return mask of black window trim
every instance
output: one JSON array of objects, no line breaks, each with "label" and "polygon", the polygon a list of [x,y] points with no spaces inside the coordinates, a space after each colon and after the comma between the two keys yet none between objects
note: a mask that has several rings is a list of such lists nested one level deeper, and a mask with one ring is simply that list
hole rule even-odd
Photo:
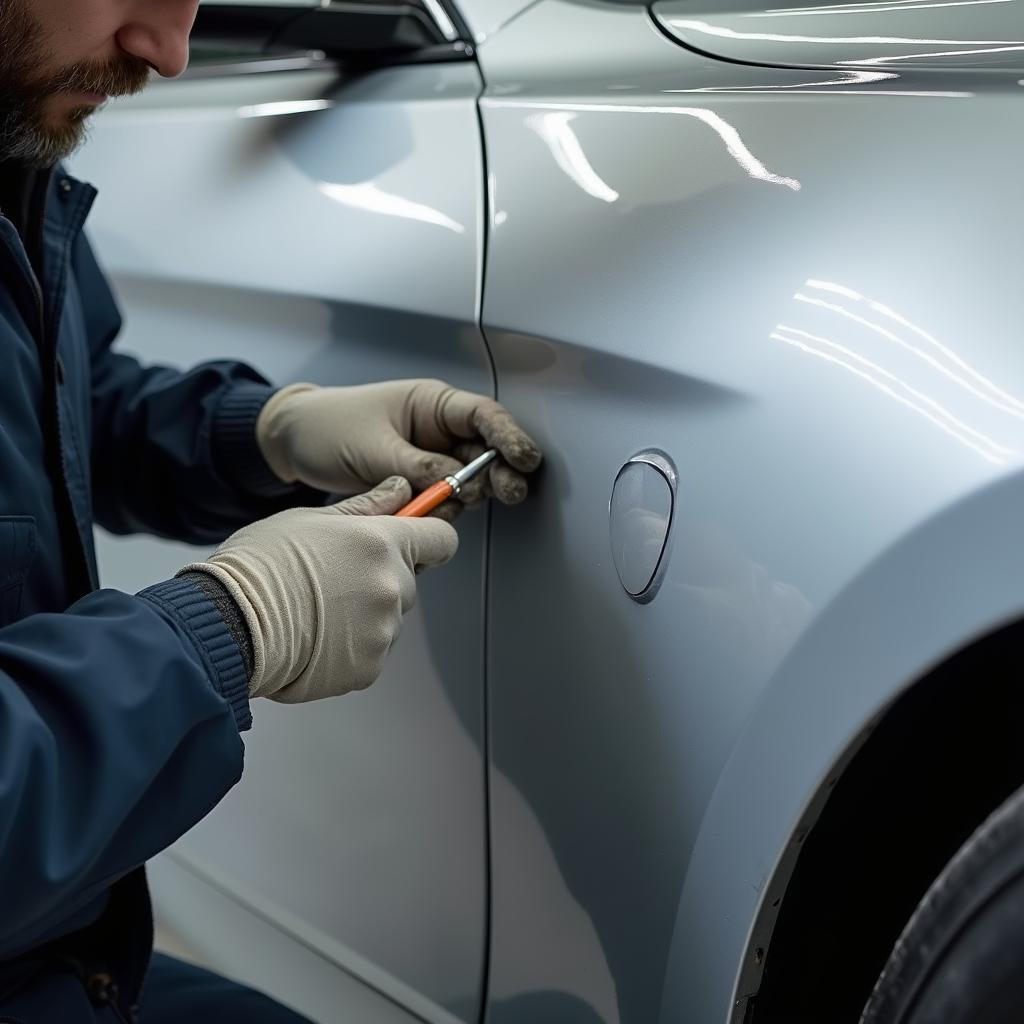
[{"label": "black window trim", "polygon": [[[200,4],[193,36],[193,53],[197,58],[183,77],[191,80],[235,75],[286,71],[343,69],[366,70],[373,67],[469,60],[476,56],[467,27],[449,0],[329,0],[314,6]],[[217,54],[212,60],[201,59],[204,46]],[[230,51],[238,47],[244,50],[237,56],[222,56],[220,51]]]}]

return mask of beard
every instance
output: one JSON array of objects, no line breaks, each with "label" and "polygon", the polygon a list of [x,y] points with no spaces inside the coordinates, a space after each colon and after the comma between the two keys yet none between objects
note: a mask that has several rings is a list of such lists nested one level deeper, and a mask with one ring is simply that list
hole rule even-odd
[{"label": "beard", "polygon": [[26,0],[0,0],[0,160],[13,160],[35,168],[49,167],[71,154],[86,138],[88,116],[97,110],[92,104],[75,107],[57,116],[47,113],[47,100],[71,93],[89,92],[115,96],[137,93],[145,87],[149,77],[149,64],[137,57],[126,55],[104,61],[80,62],[49,73],[39,71],[53,62],[44,41],[44,33],[32,16]]}]

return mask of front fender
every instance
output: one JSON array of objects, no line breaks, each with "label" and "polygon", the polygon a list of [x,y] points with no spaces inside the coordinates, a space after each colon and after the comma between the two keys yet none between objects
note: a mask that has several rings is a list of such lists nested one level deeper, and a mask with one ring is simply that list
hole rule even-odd
[{"label": "front fender", "polygon": [[1020,544],[1024,510],[1024,471],[1018,471],[955,502],[908,533],[857,576],[810,625],[764,688],[731,753],[702,820],[680,898],[666,975],[660,1021],[729,1021],[734,1006],[758,973],[750,941],[758,916],[781,896],[796,856],[794,845],[819,814],[830,774],[856,749],[866,727],[893,699],[953,653],[998,628],[1024,616],[1024,546]]}]

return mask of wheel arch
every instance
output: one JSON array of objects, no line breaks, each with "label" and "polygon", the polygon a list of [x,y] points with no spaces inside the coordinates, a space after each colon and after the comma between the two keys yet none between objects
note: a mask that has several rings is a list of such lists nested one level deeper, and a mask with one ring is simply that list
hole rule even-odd
[{"label": "wheel arch", "polygon": [[1012,657],[1024,648],[1024,618],[974,642],[928,673],[885,708],[849,749],[816,795],[821,807],[813,827],[805,825],[793,837],[791,863],[779,865],[744,959],[764,969],[758,991],[744,1011],[744,1024],[793,1024],[820,1019],[821,1008],[827,1004],[830,1022],[855,1024],[894,944],[926,890],[973,831],[1024,782],[1024,762],[1017,723],[1024,719],[1024,688],[1020,684],[1020,662]]}]

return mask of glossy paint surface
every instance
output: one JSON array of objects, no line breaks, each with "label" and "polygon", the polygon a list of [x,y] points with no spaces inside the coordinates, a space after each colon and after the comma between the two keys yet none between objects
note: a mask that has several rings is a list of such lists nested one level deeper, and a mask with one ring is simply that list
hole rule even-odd
[{"label": "glossy paint surface", "polygon": [[474,41],[479,45],[498,32],[507,23],[511,21],[537,0],[470,0],[466,2],[459,0],[458,9],[472,32]]},{"label": "glossy paint surface", "polygon": [[[103,113],[73,170],[101,188],[90,229],[128,312],[124,345],[148,358],[185,366],[215,356],[244,358],[277,383],[309,379],[324,385],[413,376],[439,376],[473,390],[492,390],[490,369],[477,326],[483,184],[476,97],[481,85],[472,63],[385,71],[341,84],[320,75],[267,74],[165,84]],[[311,958],[362,980],[371,996],[358,1004],[360,1021],[375,998],[384,1022],[396,1019],[395,1002],[428,1022],[477,1019],[485,937],[485,837],[482,744],[482,610],[484,518],[467,516],[460,527],[462,547],[453,565],[420,579],[420,596],[381,678],[371,691],[297,708],[257,701],[243,782],[173,851],[178,862],[216,879],[228,897],[289,935],[294,959]],[[195,556],[195,551],[146,539],[102,540],[104,583],[131,591],[169,575]],[[217,912],[184,924],[215,967],[236,968],[239,955],[203,940]],[[252,962],[274,955],[253,929],[236,940]],[[308,1013],[324,1004],[313,992]]]},{"label": "glossy paint surface", "polygon": [[774,8],[762,2],[733,2],[700,8],[689,0],[657,0],[651,11],[668,32],[694,48],[731,60],[769,64],[883,69],[897,71],[915,68],[950,70],[962,68],[1024,68],[1024,0],[895,0],[891,3],[870,2],[810,4]]},{"label": "glossy paint surface", "polygon": [[[547,449],[538,493],[521,509],[494,509],[487,572],[483,523],[467,517],[455,566],[423,578],[420,601],[382,681],[366,694],[304,709],[257,706],[245,781],[176,851],[156,882],[177,928],[226,971],[284,948],[295,973],[268,983],[317,1019],[389,1022],[404,1014],[444,1023],[478,1017],[485,949],[489,954],[488,1024],[720,1024],[739,1019],[760,978],[750,951],[767,942],[787,860],[834,763],[878,710],[947,655],[1024,612],[1024,357],[1019,260],[1024,119],[1014,24],[1022,0],[873,4],[771,11],[751,4],[674,13],[712,25],[717,60],[688,50],[640,6],[547,0],[496,16],[501,32],[480,31],[487,194],[472,68],[402,69],[334,90],[323,76],[281,75],[174,84],[107,112],[76,169],[103,187],[95,233],[130,313],[129,347],[184,364],[209,355],[243,355],[277,379],[335,383],[427,373],[489,391],[489,358],[476,322],[481,312],[503,399]],[[623,590],[609,538],[609,504],[620,467],[646,449],[664,450],[679,470],[670,555],[656,600],[641,605]],[[107,582],[133,589],[172,572],[195,553],[142,539],[104,543]],[[214,924],[232,911],[267,924],[227,951]],[[486,940],[484,684],[489,737],[490,945]],[[481,289],[485,197],[488,269]],[[899,45],[852,40],[900,35]]]},{"label": "glossy paint surface", "polygon": [[[1017,335],[1024,308],[1016,257],[1024,216],[1013,197],[1024,154],[1024,111],[1017,74],[878,76],[729,65],[693,53],[667,39],[642,10],[548,0],[525,13],[479,52],[487,87],[482,103],[492,206],[483,328],[496,360],[500,393],[549,452],[540,494],[525,509],[493,515],[489,648],[493,910],[489,1021],[551,1020],[725,1024],[757,984],[757,971],[744,971],[750,938],[774,870],[833,763],[874,713],[951,651],[1024,612],[1020,525],[1024,502],[1024,352]],[[647,446],[667,451],[680,471],[674,549],[658,599],[644,607],[624,594],[607,547],[606,507],[620,466]]]},{"label": "glossy paint surface", "polygon": [[274,997],[314,1021],[336,1021],[341,1007],[351,1020],[385,1024],[419,1024],[422,1018],[411,1014],[323,956],[313,955],[306,944],[303,923],[268,919],[237,899],[232,882],[227,888],[220,877],[201,871],[170,854],[159,857],[146,868],[151,887],[160,895],[156,918],[160,935],[174,940],[177,952],[205,964],[216,963],[219,970]]}]

